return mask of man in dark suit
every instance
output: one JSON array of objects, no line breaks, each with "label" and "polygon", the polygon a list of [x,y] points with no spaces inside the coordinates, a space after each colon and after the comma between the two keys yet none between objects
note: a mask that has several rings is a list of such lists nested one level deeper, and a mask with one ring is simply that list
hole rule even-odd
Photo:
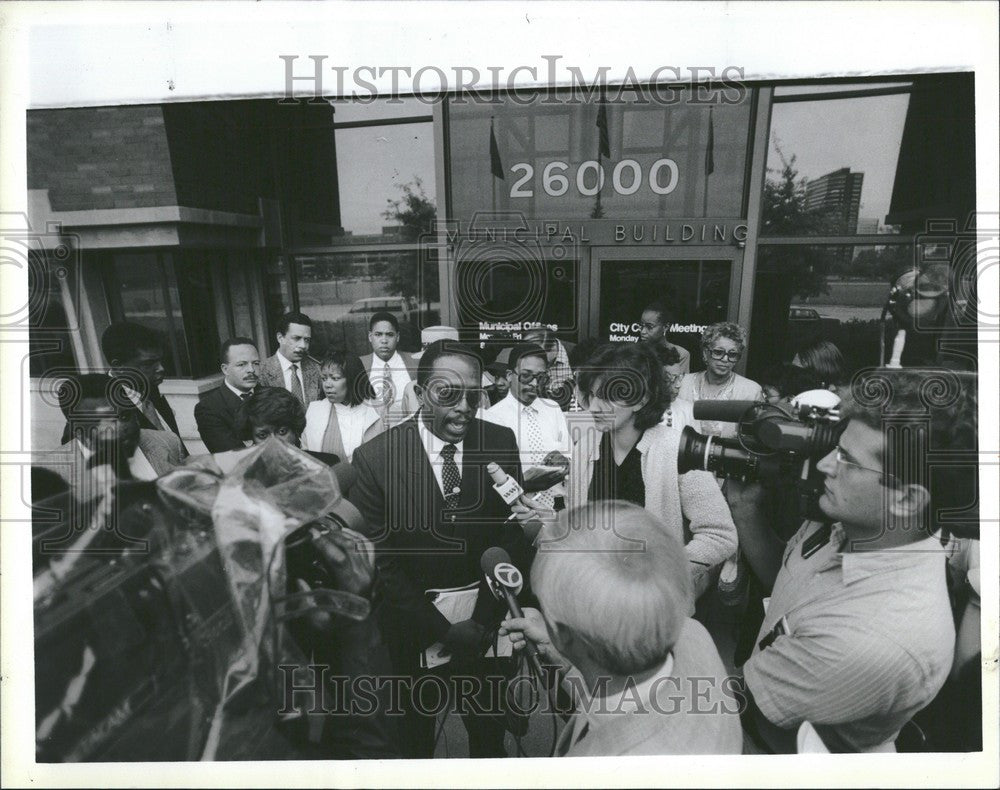
[{"label": "man in dark suit", "polygon": [[242,403],[252,395],[258,384],[261,366],[258,352],[252,340],[245,337],[235,337],[224,342],[220,352],[223,381],[221,385],[202,396],[195,408],[194,413],[200,436],[209,453],[241,449],[246,445],[239,432],[237,424],[238,413]]},{"label": "man in dark suit", "polygon": [[[485,637],[505,611],[484,587],[480,566],[481,554],[492,545],[506,549],[516,566],[526,569],[532,550],[522,522],[530,523],[537,512],[532,505],[516,507],[518,521],[508,521],[511,511],[494,489],[486,467],[493,461],[512,477],[521,481],[516,439],[509,429],[474,419],[482,395],[480,362],[470,349],[452,341],[439,341],[430,345],[420,360],[417,388],[422,406],[416,415],[359,447],[352,458],[358,476],[350,497],[365,518],[375,544],[379,578],[380,620],[396,673],[413,678],[427,671],[420,668],[420,653],[440,641],[453,658],[447,670],[482,678]],[[409,708],[403,694],[404,717],[400,726],[404,757],[433,757],[434,717]],[[502,719],[468,712],[463,717],[470,737],[470,756],[504,756]],[[452,624],[430,601],[424,591],[475,584],[481,581],[472,617]]]},{"label": "man in dark suit", "polygon": [[[142,325],[129,322],[112,323],[104,332],[101,339],[102,351],[110,367],[110,376],[123,382],[122,394],[137,407],[140,427],[148,430],[172,432],[181,443],[182,453],[186,457],[187,451],[180,436],[174,412],[159,389],[166,372],[163,363],[164,345],[159,333]],[[62,443],[68,442],[70,436],[64,432]]]},{"label": "man in dark suit", "polygon": [[277,352],[272,356],[264,360],[260,375],[260,382],[263,386],[284,388],[298,398],[304,407],[321,396],[320,372],[318,363],[308,355],[312,332],[312,320],[302,313],[290,312],[285,314],[279,319],[276,335],[278,346]]}]

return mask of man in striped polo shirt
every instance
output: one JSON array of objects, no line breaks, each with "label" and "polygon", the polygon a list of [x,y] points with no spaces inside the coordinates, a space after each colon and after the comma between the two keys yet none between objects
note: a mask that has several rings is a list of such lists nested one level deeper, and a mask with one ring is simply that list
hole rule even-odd
[{"label": "man in striped polo shirt", "polygon": [[[976,381],[959,382],[938,405],[930,405],[925,384],[930,371],[879,371],[890,402],[871,405],[849,400],[842,413],[847,424],[838,444],[817,466],[826,477],[819,505],[833,523],[807,522],[785,547],[757,643],[743,670],[750,703],[743,722],[759,747],[778,752],[796,752],[796,737],[808,734],[816,745],[832,752],[895,751],[894,740],[910,718],[934,699],[951,670],[955,633],[946,583],[946,558],[935,517],[942,509],[974,502],[960,468],[935,466],[932,476],[927,451],[953,453],[976,448]],[[853,391],[868,393],[862,380]]]}]

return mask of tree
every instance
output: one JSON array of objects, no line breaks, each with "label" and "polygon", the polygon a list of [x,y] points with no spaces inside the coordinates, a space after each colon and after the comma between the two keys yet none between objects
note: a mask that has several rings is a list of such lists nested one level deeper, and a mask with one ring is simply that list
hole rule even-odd
[{"label": "tree", "polygon": [[[389,281],[389,293],[423,300],[429,313],[432,300],[439,295],[439,278],[437,254],[435,248],[424,245],[412,258],[377,264],[374,268],[376,274],[383,276]],[[422,236],[433,231],[436,218],[436,205],[426,194],[420,178],[415,176],[413,181],[398,186],[402,193],[401,198],[387,201],[388,206],[381,216],[399,223],[401,239],[417,242]]]},{"label": "tree", "polygon": [[[789,346],[788,310],[795,300],[828,293],[827,276],[838,251],[815,246],[763,246],[760,251],[753,309],[754,370],[759,371],[781,360]],[[831,232],[831,217],[824,212],[808,211],[806,207],[806,179],[798,177],[794,155],[789,159],[784,154],[776,138],[773,143],[782,163],[780,170],[770,170],[765,183],[763,199],[762,236],[813,236]]]}]

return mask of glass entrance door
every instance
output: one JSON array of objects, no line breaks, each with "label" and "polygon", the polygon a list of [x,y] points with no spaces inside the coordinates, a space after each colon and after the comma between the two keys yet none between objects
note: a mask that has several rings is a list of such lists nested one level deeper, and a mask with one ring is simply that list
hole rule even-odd
[{"label": "glass entrance door", "polygon": [[699,338],[705,326],[716,322],[736,319],[743,251],[730,247],[706,247],[675,249],[652,249],[648,247],[639,249],[594,250],[592,260],[592,293],[596,295],[596,310],[591,311],[591,336],[610,342],[638,342],[643,309],[655,302],[663,304],[668,310],[667,339],[691,351],[693,369],[698,369],[700,364]]}]

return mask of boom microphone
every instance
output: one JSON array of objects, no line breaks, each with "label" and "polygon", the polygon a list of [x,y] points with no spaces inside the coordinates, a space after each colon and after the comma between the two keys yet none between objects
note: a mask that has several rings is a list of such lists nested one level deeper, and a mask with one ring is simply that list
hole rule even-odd
[{"label": "boom microphone", "polygon": [[[505,601],[513,618],[524,619],[524,614],[515,597],[523,587],[523,578],[521,573],[511,562],[508,553],[499,547],[490,547],[481,556],[481,567],[489,587],[497,599]],[[538,656],[537,647],[525,636],[525,652],[532,668],[540,679],[544,679],[544,673]]]},{"label": "boom microphone", "polygon": [[756,406],[760,405],[758,401],[742,400],[725,401],[721,400],[696,400],[693,405],[693,414],[695,419],[708,421],[737,423],[741,421],[748,411]]}]

